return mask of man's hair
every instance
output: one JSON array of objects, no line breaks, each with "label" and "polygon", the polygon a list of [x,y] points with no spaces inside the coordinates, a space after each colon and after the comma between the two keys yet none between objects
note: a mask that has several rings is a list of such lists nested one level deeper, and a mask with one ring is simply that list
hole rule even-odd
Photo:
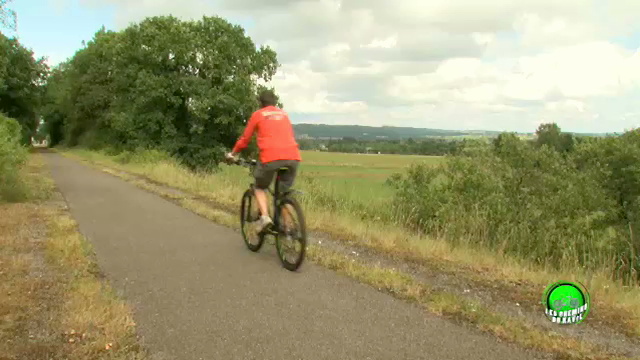
[{"label": "man's hair", "polygon": [[278,98],[272,90],[264,90],[259,94],[258,98],[259,104],[260,102],[261,107],[272,106],[276,106],[277,104]]}]

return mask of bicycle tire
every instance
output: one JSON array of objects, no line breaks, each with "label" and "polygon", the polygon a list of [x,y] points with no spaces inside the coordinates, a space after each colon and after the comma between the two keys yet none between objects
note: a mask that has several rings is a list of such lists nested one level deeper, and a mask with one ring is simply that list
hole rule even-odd
[{"label": "bicycle tire", "polygon": [[282,238],[285,234],[279,228],[276,236],[276,249],[280,260],[284,268],[290,271],[296,271],[301,265],[305,259],[307,242],[306,225],[304,215],[301,207],[296,199],[289,197],[285,197],[279,202],[277,211],[279,215],[281,210],[285,205],[291,205],[295,210],[300,233],[299,239],[296,240],[302,244],[298,259],[294,262],[289,262],[283,255],[281,244]]},{"label": "bicycle tire", "polygon": [[249,241],[248,236],[245,229],[246,220],[245,211],[250,204],[249,202],[252,197],[255,202],[255,198],[251,189],[247,189],[243,195],[241,203],[240,214],[240,223],[243,239],[245,243],[249,250],[256,252],[260,250],[263,245],[264,241],[264,234],[258,235],[258,240],[257,244],[253,244]]}]

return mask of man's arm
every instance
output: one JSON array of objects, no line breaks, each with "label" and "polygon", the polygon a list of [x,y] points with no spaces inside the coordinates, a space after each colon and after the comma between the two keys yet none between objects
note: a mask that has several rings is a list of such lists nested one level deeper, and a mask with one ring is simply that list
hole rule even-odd
[{"label": "man's arm", "polygon": [[253,135],[256,126],[258,121],[258,116],[255,112],[250,119],[243,133],[236,143],[232,151],[232,154],[235,155],[247,147]]}]

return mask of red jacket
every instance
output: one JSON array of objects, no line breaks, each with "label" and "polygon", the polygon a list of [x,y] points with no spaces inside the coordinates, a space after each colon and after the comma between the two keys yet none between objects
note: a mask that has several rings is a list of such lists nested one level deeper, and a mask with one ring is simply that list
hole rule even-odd
[{"label": "red jacket", "polygon": [[278,160],[301,160],[299,149],[294,134],[293,127],[286,112],[274,106],[268,106],[253,113],[242,135],[235,145],[232,151],[237,154],[242,150],[247,147],[255,131],[257,131],[257,144],[260,151],[260,162],[266,163]]}]

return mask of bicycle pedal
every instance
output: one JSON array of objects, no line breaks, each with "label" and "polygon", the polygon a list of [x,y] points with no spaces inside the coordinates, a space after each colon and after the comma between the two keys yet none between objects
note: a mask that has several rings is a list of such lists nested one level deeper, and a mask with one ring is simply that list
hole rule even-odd
[{"label": "bicycle pedal", "polygon": [[257,233],[260,235],[273,235],[278,234],[272,229],[273,225],[268,225],[259,232]]}]

